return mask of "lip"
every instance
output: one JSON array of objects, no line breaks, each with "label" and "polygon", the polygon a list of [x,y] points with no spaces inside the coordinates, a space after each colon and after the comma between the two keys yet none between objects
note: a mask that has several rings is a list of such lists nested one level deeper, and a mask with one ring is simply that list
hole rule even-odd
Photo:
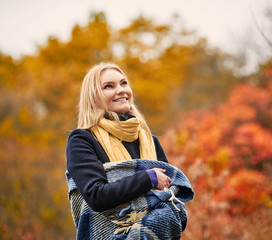
[{"label": "lip", "polygon": [[128,101],[128,98],[126,97],[123,97],[113,100],[113,102],[121,102]]}]

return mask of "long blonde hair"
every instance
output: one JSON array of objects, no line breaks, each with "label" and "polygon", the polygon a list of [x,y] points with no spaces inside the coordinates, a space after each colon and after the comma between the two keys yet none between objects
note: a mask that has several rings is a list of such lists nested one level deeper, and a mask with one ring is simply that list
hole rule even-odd
[{"label": "long blonde hair", "polygon": [[[107,113],[111,120],[120,121],[117,113],[108,110],[103,92],[101,86],[101,76],[102,72],[111,69],[117,70],[119,72],[128,80],[126,76],[120,68],[116,64],[110,63],[101,63],[92,67],[85,77],[84,77],[81,89],[79,105],[78,124],[78,128],[85,129],[89,129],[97,124],[100,120]],[[141,127],[146,130],[151,138],[151,132],[147,124],[139,110],[137,108],[134,102],[133,96],[132,94],[131,101],[131,107],[127,114],[137,117],[140,122]]]}]

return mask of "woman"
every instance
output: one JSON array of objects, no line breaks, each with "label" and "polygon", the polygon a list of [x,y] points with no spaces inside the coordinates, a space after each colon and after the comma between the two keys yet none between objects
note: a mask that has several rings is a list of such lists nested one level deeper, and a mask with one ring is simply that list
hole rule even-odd
[{"label": "woman", "polygon": [[[133,159],[145,159],[162,161],[167,163],[167,159],[161,146],[157,138],[151,135],[150,130],[142,116],[135,106],[133,99],[133,94],[128,80],[123,72],[117,65],[110,63],[102,63],[93,67],[84,78],[82,85],[79,106],[78,125],[78,129],[72,131],[68,139],[67,150],[67,176],[74,181],[76,187],[86,203],[94,212],[102,212],[126,204],[153,189],[162,190],[170,186],[171,180],[165,173],[165,169],[157,167],[150,169],[138,171],[131,175],[114,182],[109,182],[103,165],[108,162],[116,162]],[[86,238],[78,235],[78,239],[84,239]],[[80,223],[76,222],[78,228]]]}]

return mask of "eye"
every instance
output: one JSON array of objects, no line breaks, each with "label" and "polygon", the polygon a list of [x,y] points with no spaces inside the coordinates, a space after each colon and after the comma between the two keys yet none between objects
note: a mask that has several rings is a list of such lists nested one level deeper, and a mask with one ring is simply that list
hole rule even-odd
[{"label": "eye", "polygon": [[128,85],[128,82],[127,81],[123,81],[122,84],[123,85]]},{"label": "eye", "polygon": [[104,86],[104,89],[107,89],[112,88],[112,85],[110,84],[108,84]]}]

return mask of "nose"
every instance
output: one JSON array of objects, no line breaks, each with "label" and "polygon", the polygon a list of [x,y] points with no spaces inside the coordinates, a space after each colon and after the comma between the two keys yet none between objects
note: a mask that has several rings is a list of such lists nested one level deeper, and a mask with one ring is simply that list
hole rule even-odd
[{"label": "nose", "polygon": [[119,85],[117,87],[116,93],[120,95],[121,94],[125,93],[125,90],[123,86]]}]

